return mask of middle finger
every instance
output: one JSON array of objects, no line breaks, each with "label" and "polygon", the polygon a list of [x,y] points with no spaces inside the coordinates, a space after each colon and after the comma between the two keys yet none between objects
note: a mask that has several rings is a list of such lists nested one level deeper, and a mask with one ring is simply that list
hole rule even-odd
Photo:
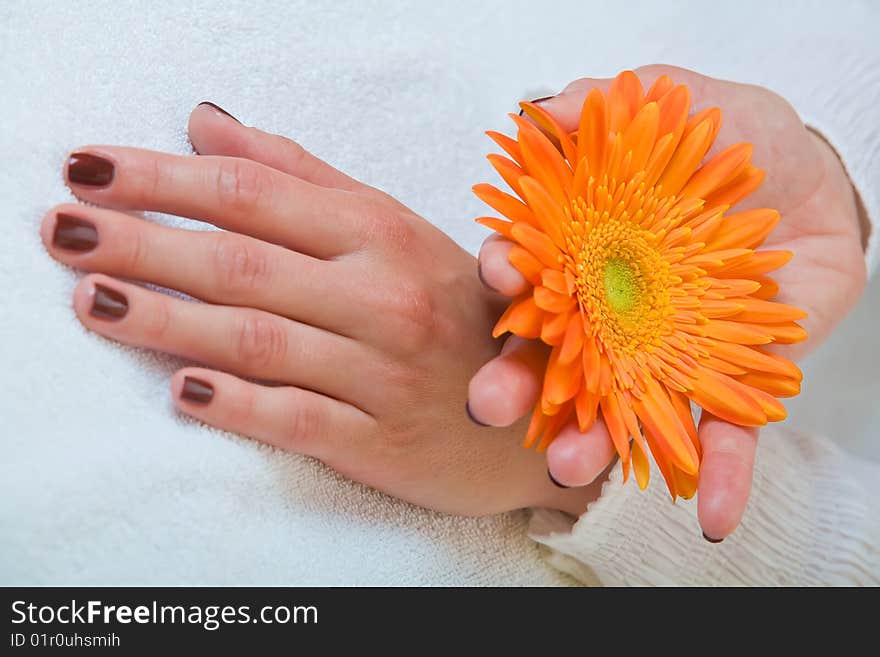
[{"label": "middle finger", "polygon": [[359,248],[363,242],[363,222],[358,220],[363,199],[354,192],[320,187],[256,162],[240,158],[210,156],[188,157],[127,147],[91,146],[72,154],[65,169],[66,178],[77,197],[100,205],[120,209],[155,211],[196,219],[280,245],[320,258],[332,258]]}]

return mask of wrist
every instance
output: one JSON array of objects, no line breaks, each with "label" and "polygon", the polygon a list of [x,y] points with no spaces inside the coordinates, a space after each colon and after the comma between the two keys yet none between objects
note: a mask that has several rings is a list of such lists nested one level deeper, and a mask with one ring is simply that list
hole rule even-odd
[{"label": "wrist", "polygon": [[851,211],[847,213],[848,220],[854,222],[857,228],[863,251],[866,250],[871,229],[871,225],[868,217],[867,210],[857,189],[853,183],[839,153],[823,134],[807,124],[807,131],[816,147],[822,155],[826,168],[827,175],[835,175],[843,179],[851,194],[852,203],[846,204]]}]

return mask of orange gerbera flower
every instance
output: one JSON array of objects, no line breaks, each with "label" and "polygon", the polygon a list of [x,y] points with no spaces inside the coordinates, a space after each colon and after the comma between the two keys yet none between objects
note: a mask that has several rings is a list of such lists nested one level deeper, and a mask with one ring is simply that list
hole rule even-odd
[{"label": "orange gerbera flower", "polygon": [[573,415],[584,432],[601,413],[622,463],[625,479],[631,462],[640,488],[647,486],[649,448],[672,494],[690,498],[696,490],[701,454],[690,401],[722,419],[748,427],[784,419],[787,413],[777,398],[797,395],[802,375],[792,362],[763,350],[761,344],[801,342],[808,335],[795,321],[806,316],[800,309],[770,301],[779,288],[766,274],[786,264],[793,254],[776,250],[755,251],[780,219],[776,209],[758,209],[726,215],[729,208],[760,187],[765,173],[751,164],[752,146],[746,142],[729,146],[700,167],[721,126],[721,110],[712,107],[690,116],[690,90],[661,76],[645,94],[636,74],[626,70],[614,80],[607,95],[595,88],[586,96],[577,130],[569,134],[541,106],[521,103],[526,117],[511,115],[518,128],[516,140],[495,132],[487,133],[512,159],[494,153],[488,158],[518,198],[485,184],[475,185],[475,194],[508,219],[485,217],[476,220],[515,242],[508,258],[531,285],[527,292],[514,300],[495,326],[494,336],[509,332],[527,338],[539,338],[551,346],[542,389],[524,444],[544,449]]}]

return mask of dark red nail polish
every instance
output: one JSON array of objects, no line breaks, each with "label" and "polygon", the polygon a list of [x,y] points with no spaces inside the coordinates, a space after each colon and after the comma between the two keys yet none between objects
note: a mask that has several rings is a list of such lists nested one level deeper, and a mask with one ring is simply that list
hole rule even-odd
[{"label": "dark red nail polish", "polygon": [[485,427],[489,425],[480,421],[474,417],[469,406],[469,400],[466,404],[466,412],[470,420],[476,424]]},{"label": "dark red nail polish", "polygon": [[86,252],[95,248],[98,243],[98,234],[95,226],[90,222],[75,216],[62,213],[57,213],[52,242],[54,246],[67,250],[81,252]]},{"label": "dark red nail polish", "polygon": [[239,123],[242,123],[238,119],[225,110],[219,106],[209,101],[203,101],[198,105],[206,105],[212,108],[216,111],[234,120]]},{"label": "dark red nail polish", "polygon": [[551,482],[556,486],[560,488],[566,489],[571,487],[557,481],[552,475],[548,469],[548,476]]},{"label": "dark red nail polish", "polygon": [[709,536],[704,532],[703,533],[703,538],[707,541],[711,543],[716,544],[720,543],[725,539],[721,538],[716,539]]},{"label": "dark red nail polish", "polygon": [[[546,101],[552,98],[554,98],[554,96],[550,95],[552,96],[548,96],[535,99],[528,101],[534,104],[538,104],[542,102]],[[522,109],[518,112],[521,117],[524,113]]]},{"label": "dark red nail polish", "polygon": [[93,317],[109,320],[118,320],[126,315],[128,308],[128,304],[125,296],[118,292],[100,284],[94,284],[94,291],[93,304],[90,313]]},{"label": "dark red nail polish", "polygon": [[85,186],[98,187],[109,185],[112,181],[114,176],[114,167],[112,162],[102,157],[86,153],[74,153],[69,157],[67,165],[68,178],[71,183]]},{"label": "dark red nail polish", "polygon": [[200,404],[207,404],[212,400],[214,392],[213,386],[209,383],[203,380],[187,376],[184,381],[180,395],[181,399]]}]

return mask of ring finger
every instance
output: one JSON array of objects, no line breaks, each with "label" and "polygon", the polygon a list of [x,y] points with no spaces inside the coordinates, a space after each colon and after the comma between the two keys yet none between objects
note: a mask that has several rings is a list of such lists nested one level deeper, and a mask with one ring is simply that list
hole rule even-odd
[{"label": "ring finger", "polygon": [[[348,311],[358,306],[347,301],[348,287],[334,284],[338,279],[331,270],[342,263],[322,261],[254,238],[225,231],[191,231],[163,226],[116,211],[65,203],[49,212],[42,222],[41,236],[48,251],[58,260],[84,270],[148,282],[181,291],[208,302],[257,308],[343,334],[358,324]],[[328,304],[323,301],[329,297],[342,300],[340,304]]]},{"label": "ring finger", "polygon": [[[149,290],[98,274],[90,274],[82,279],[74,291],[74,309],[81,322],[88,328],[123,343],[174,354],[243,376],[291,384],[320,392],[368,411],[375,397],[360,381],[370,381],[380,376],[376,361],[368,349],[355,341],[308,325],[282,318],[260,310],[205,304],[187,301]],[[362,377],[338,376],[341,371],[357,371]]]}]

